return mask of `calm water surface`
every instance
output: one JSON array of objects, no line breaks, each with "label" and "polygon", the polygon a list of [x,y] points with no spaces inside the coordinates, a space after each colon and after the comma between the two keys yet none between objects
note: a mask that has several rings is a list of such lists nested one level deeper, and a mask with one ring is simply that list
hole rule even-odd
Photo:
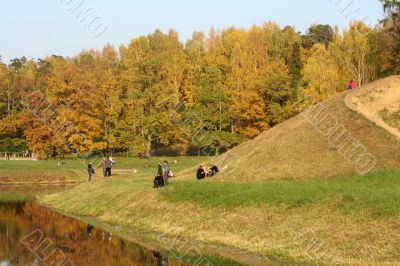
[{"label": "calm water surface", "polygon": [[0,266],[19,265],[109,265],[184,265],[180,262],[169,260],[156,251],[144,248],[136,244],[115,236],[110,233],[72,218],[61,215],[49,209],[39,205],[33,200],[35,194],[44,188],[30,187],[4,187],[0,188]]}]

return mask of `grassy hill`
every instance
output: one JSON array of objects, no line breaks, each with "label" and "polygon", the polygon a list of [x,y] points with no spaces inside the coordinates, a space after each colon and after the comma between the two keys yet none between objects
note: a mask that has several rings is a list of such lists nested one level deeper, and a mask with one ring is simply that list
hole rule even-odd
[{"label": "grassy hill", "polygon": [[[224,172],[217,178],[221,180],[248,181],[279,179],[298,179],[321,178],[361,173],[363,174],[369,170],[387,168],[399,168],[400,164],[399,142],[398,138],[362,115],[348,108],[344,101],[345,97],[364,93],[364,98],[378,88],[382,90],[381,94],[385,94],[384,88],[389,88],[394,83],[400,86],[399,77],[393,77],[372,84],[350,93],[346,92],[321,103],[307,111],[263,133],[255,139],[243,144],[219,157],[213,159],[213,163],[219,166]],[[400,124],[400,116],[391,113],[391,124]],[[185,178],[193,178],[193,168],[191,173],[185,172]],[[400,101],[400,89],[396,100]]]},{"label": "grassy hill", "polygon": [[[305,263],[320,265],[400,265],[400,163],[399,142],[396,136],[346,105],[344,99],[349,95],[374,92],[368,85],[354,92],[341,94],[326,101],[290,120],[264,133],[254,140],[247,142],[213,160],[223,171],[215,177],[201,181],[195,180],[193,167],[179,173],[177,178],[173,178],[167,188],[156,190],[151,188],[151,176],[139,176],[131,178],[117,177],[108,180],[102,179],[80,185],[57,194],[40,196],[40,201],[68,213],[80,215],[94,216],[109,223],[139,228],[146,231],[167,233],[171,237],[178,236],[193,239],[205,244],[201,252],[225,256],[244,264],[256,265],[240,253],[219,252],[213,244],[247,251],[262,256],[265,260],[259,261],[258,265],[276,265],[275,257],[284,262]],[[381,82],[376,90],[398,81],[394,77]],[[391,116],[391,121],[395,121],[397,116]]]}]

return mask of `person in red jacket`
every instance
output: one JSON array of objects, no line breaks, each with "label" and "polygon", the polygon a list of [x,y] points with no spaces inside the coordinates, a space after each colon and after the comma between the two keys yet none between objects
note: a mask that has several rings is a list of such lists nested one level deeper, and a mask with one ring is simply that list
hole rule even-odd
[{"label": "person in red jacket", "polygon": [[352,79],[351,84],[352,90],[357,89],[357,83],[353,80]]},{"label": "person in red jacket", "polygon": [[347,90],[353,90],[357,88],[357,83],[353,80],[352,80],[348,83],[347,88]]}]

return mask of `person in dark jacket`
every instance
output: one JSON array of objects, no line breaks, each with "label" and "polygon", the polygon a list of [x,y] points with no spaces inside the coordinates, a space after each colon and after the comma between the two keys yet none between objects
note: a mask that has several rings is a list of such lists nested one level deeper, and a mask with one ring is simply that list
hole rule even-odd
[{"label": "person in dark jacket", "polygon": [[164,181],[162,165],[159,163],[158,165],[157,174],[154,179],[153,184],[153,188],[158,188],[164,186]]},{"label": "person in dark jacket", "polygon": [[209,169],[208,170],[207,176],[210,177],[211,177],[217,174],[219,171],[218,167],[214,165],[210,165]]},{"label": "person in dark jacket", "polygon": [[206,174],[204,170],[203,166],[199,166],[199,167],[196,174],[196,178],[199,180],[204,179],[206,176]]},{"label": "person in dark jacket", "polygon": [[92,176],[95,172],[93,167],[91,163],[89,162],[87,169],[89,178],[88,181],[91,182],[92,180]]},{"label": "person in dark jacket", "polygon": [[161,163],[158,163],[158,167],[157,174],[159,176],[163,176],[163,171]]}]

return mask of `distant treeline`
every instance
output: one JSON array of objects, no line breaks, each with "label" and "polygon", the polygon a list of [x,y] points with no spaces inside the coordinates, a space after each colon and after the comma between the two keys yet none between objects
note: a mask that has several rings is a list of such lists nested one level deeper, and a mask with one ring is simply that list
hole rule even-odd
[{"label": "distant treeline", "polygon": [[157,30],[151,35],[135,38],[126,46],[122,45],[118,51],[108,44],[102,51],[87,50],[72,58],[52,56],[36,60],[28,60],[24,57],[13,59],[9,65],[0,63],[0,151],[17,151],[28,150],[42,157],[60,156],[72,153],[82,153],[94,150],[132,151],[149,156],[155,147],[185,154],[189,151],[201,153],[218,152],[228,149],[297,114],[311,104],[343,91],[350,80],[354,80],[360,85],[373,80],[400,72],[400,48],[399,3],[395,1],[385,1],[386,17],[378,27],[370,28],[362,22],[353,22],[342,32],[328,25],[312,25],[304,36],[289,26],[282,28],[271,22],[245,29],[230,28],[219,31],[212,29],[208,35],[197,31],[185,44],[181,43],[176,32],[172,30],[165,34]]}]

